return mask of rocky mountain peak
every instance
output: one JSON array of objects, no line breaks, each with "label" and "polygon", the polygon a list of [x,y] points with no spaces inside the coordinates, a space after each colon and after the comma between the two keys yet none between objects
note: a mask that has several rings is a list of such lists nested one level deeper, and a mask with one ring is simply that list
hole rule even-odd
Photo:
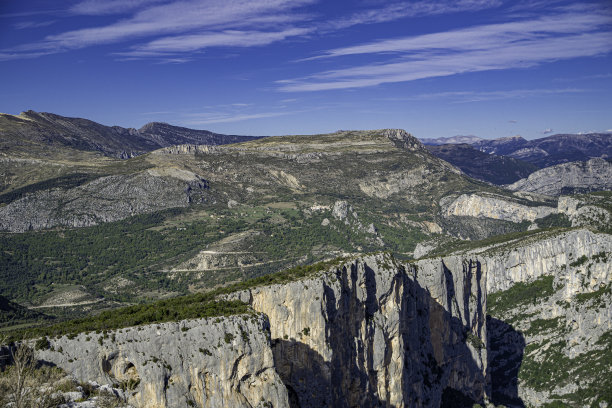
[{"label": "rocky mountain peak", "polygon": [[422,143],[416,138],[409,133],[402,129],[382,129],[381,132],[385,136],[395,144],[397,148],[402,148],[415,151],[420,150],[426,150]]},{"label": "rocky mountain peak", "polygon": [[166,128],[170,126],[172,126],[167,123],[163,122],[149,122],[144,125],[139,129],[137,129],[141,132],[151,132],[156,130],[160,128]]}]

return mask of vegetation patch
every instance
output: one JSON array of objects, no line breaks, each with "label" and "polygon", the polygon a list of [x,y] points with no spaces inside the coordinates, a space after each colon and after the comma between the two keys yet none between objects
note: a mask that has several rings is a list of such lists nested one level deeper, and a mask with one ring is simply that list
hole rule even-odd
[{"label": "vegetation patch", "polygon": [[525,332],[530,336],[533,336],[537,334],[555,329],[557,329],[562,325],[563,321],[561,317],[550,319],[536,319],[531,321],[529,329]]},{"label": "vegetation patch", "polygon": [[600,287],[597,291],[576,294],[574,298],[577,303],[582,304],[589,302],[593,299],[595,301],[593,306],[600,307],[604,307],[606,303],[606,298],[612,296],[612,284],[608,284],[608,285]]},{"label": "vegetation patch", "polygon": [[529,303],[536,304],[544,298],[551,296],[554,292],[553,282],[554,276],[542,276],[531,283],[515,283],[510,289],[487,295],[487,301],[488,311],[490,315],[501,319],[508,312],[515,309],[519,306]]}]

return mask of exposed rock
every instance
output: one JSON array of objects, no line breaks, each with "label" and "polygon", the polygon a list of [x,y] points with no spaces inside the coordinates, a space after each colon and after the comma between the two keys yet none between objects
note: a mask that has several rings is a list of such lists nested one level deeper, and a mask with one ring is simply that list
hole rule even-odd
[{"label": "exposed rock", "polygon": [[[612,328],[612,237],[608,234],[597,234],[585,229],[554,234],[542,233],[523,241],[516,241],[483,250],[476,251],[486,270],[489,295],[488,312],[493,315],[487,323],[490,340],[489,356],[494,402],[511,406],[539,406],[556,401],[559,405],[578,406],[598,406],[608,398],[602,380],[611,376],[609,340]],[[512,286],[522,284],[520,291]]]},{"label": "exposed rock", "polygon": [[[453,389],[476,401],[482,401],[487,395],[486,364],[486,340],[484,278],[478,262],[452,258],[422,261],[415,265],[402,266],[383,256],[364,258],[345,265],[330,273],[296,282],[253,289],[234,296],[249,301],[254,309],[270,316],[271,334],[277,370],[297,402],[294,406],[309,407],[375,406],[381,404],[399,407],[425,406],[439,407],[444,389]],[[466,337],[475,340],[466,342]]]},{"label": "exposed rock", "polygon": [[585,162],[574,162],[548,167],[532,173],[528,178],[520,180],[506,187],[513,191],[525,191],[556,196],[564,194],[579,193],[604,190],[612,190],[612,164],[601,158],[595,158]]},{"label": "exposed rock", "polygon": [[363,193],[367,194],[368,196],[380,198],[387,198],[394,194],[404,192],[419,185],[426,183],[429,172],[425,167],[419,167],[409,171],[385,175],[382,179],[378,177],[368,178],[359,183],[359,187]]},{"label": "exposed rock", "polygon": [[346,201],[342,200],[340,201],[336,201],[333,208],[332,213],[333,217],[341,221],[346,219],[348,215],[349,211],[353,212],[352,207],[350,207]]},{"label": "exposed rock", "polygon": [[557,212],[555,208],[543,206],[534,207],[520,204],[499,198],[483,196],[475,194],[462,194],[450,203],[442,202],[440,204],[443,209],[444,216],[467,216],[481,218],[489,218],[514,222],[519,223],[523,221],[532,221]]},{"label": "exposed rock", "polygon": [[58,339],[49,339],[52,349],[38,351],[38,358],[61,367],[81,381],[95,381],[102,384],[138,384],[127,393],[128,401],[136,406],[145,408],[198,406],[203,407],[268,407],[289,407],[287,391],[274,368],[274,360],[269,341],[268,321],[265,317],[244,315],[214,319],[190,320],[129,328],[108,333],[82,333],[72,340],[65,336]]},{"label": "exposed rock", "polygon": [[571,222],[573,227],[584,226],[594,226],[606,229],[605,228],[610,226],[612,222],[612,217],[610,213],[603,208],[593,205],[587,205],[580,199],[572,197],[565,197],[561,196],[558,201],[558,211],[569,216]]},{"label": "exposed rock", "polygon": [[177,169],[159,170],[155,169],[133,174],[101,177],[85,184],[68,189],[56,188],[29,194],[0,208],[0,230],[7,230],[13,232],[20,232],[50,228],[58,226],[77,227],[90,226],[105,222],[116,221],[134,215],[162,210],[169,208],[188,206],[192,199],[201,200],[201,196],[208,189],[208,182],[192,173]]},{"label": "exposed rock", "polygon": [[402,129],[381,129],[382,134],[389,138],[397,147],[409,150],[417,151],[421,151],[425,150],[425,149],[421,142],[416,138]]},{"label": "exposed rock", "polygon": [[413,258],[418,259],[426,255],[430,252],[437,248],[436,244],[432,242],[418,242],[413,253]]},{"label": "exposed rock", "polygon": [[582,269],[569,266],[583,256],[589,259],[598,253],[612,253],[612,240],[609,234],[594,233],[586,229],[581,229],[548,236],[544,233],[528,239],[505,243],[494,247],[472,251],[482,257],[487,270],[487,289],[489,293],[508,289],[516,283],[523,282],[530,282],[544,275],[549,275],[555,271],[562,271],[567,281],[565,285],[567,300],[579,293],[596,290],[602,285],[608,284],[612,279],[612,271],[609,264],[603,263],[596,263],[590,268],[589,279],[582,276]]}]

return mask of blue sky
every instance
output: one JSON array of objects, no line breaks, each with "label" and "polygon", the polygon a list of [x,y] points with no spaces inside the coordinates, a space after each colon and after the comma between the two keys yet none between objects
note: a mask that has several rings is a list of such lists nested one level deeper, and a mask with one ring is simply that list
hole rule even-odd
[{"label": "blue sky", "polygon": [[224,133],[263,135],[323,133],[343,129],[403,128],[420,138],[465,135],[493,138],[517,135],[530,139],[553,134],[612,130],[612,3],[608,0],[589,2],[542,0],[339,1],[293,0],[64,0],[0,0],[0,112],[15,114],[28,109],[91,119],[107,125],[138,127],[153,120]]}]

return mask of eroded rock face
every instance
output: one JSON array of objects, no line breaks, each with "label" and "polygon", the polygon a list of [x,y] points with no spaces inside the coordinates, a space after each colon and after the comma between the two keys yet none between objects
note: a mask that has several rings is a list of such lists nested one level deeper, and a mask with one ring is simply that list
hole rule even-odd
[{"label": "eroded rock face", "polygon": [[178,170],[156,169],[128,175],[118,175],[102,177],[80,186],[69,189],[56,188],[33,193],[0,208],[0,230],[7,230],[13,232],[20,232],[50,228],[59,226],[72,227],[82,227],[120,220],[134,215],[178,207],[186,207],[194,199],[200,199],[208,187],[207,181],[190,172]]},{"label": "eroded rock face", "polygon": [[426,406],[439,407],[445,390],[461,393],[475,402],[487,397],[487,371],[484,278],[479,262],[453,258],[422,261],[415,265],[398,265],[388,257],[367,257],[311,279],[254,289],[234,295],[250,302],[253,308],[269,316],[276,369],[288,388],[293,406],[310,407],[390,406],[399,407]]},{"label": "eroded rock face", "polygon": [[520,241],[494,249],[490,249],[485,252],[479,251],[487,270],[487,292],[491,293],[508,289],[517,282],[530,282],[544,275],[549,275],[557,271],[563,272],[566,280],[566,297],[569,299],[577,293],[597,289],[602,285],[608,284],[612,279],[612,271],[608,263],[595,263],[591,266],[588,280],[582,273],[580,268],[571,265],[584,256],[589,259],[598,254],[612,253],[612,241],[609,234],[595,233],[585,229],[581,229],[558,234],[548,237],[538,237],[529,241]]},{"label": "eroded rock face", "polygon": [[[489,355],[493,401],[509,406],[542,406],[555,400],[571,406],[599,406],[598,401],[605,401],[601,379],[610,375],[609,358],[609,338],[612,328],[612,240],[610,235],[583,229],[554,234],[542,233],[524,240],[476,251],[486,270],[489,298],[488,311],[492,316],[488,319]],[[513,286],[522,284],[520,291]]]},{"label": "eroded rock face", "polygon": [[517,223],[524,221],[532,221],[557,212],[556,208],[544,206],[533,207],[524,205],[494,197],[488,197],[475,194],[463,194],[449,203],[441,203],[444,216],[466,216],[480,218],[488,218],[509,221]]},{"label": "eroded rock face", "polygon": [[602,158],[596,158],[583,162],[574,162],[561,164],[545,168],[537,171],[527,177],[507,186],[507,188],[513,191],[523,191],[556,196],[563,194],[571,194],[577,192],[582,193],[586,192],[612,189],[612,164]]},{"label": "eroded rock face", "polygon": [[102,384],[123,384],[132,389],[127,392],[128,402],[135,406],[146,408],[195,406],[212,408],[227,407],[288,407],[288,393],[274,367],[274,360],[269,341],[268,319],[260,315],[245,315],[213,319],[201,319],[128,328],[103,334],[83,333],[72,339],[65,337],[50,340],[52,350],[38,351],[38,358],[61,367],[81,381],[95,381]]}]

